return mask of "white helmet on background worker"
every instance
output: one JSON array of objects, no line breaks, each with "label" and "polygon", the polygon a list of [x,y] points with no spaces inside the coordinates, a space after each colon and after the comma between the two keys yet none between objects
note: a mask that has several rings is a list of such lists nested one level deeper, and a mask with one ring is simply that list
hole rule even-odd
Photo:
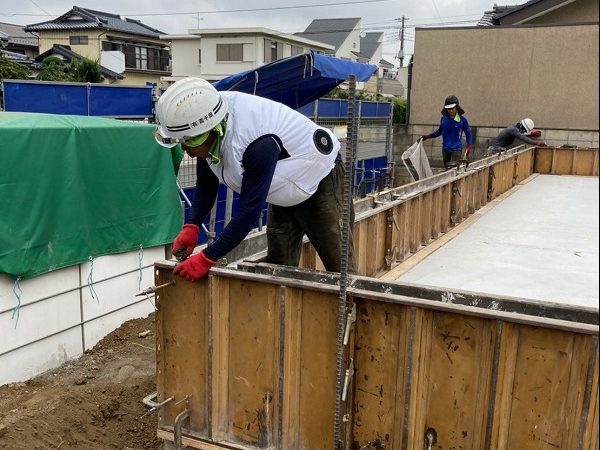
[{"label": "white helmet on background worker", "polygon": [[525,118],[520,121],[520,125],[521,125],[525,133],[526,134],[530,134],[531,132],[534,128],[534,124],[533,120],[529,118]]},{"label": "white helmet on background worker", "polygon": [[226,102],[212,84],[201,78],[188,77],[177,81],[172,85],[161,95],[156,104],[156,128],[154,134],[157,141],[160,145],[170,148],[179,143],[184,143],[192,138],[205,134],[214,128],[225,118],[228,108]]}]

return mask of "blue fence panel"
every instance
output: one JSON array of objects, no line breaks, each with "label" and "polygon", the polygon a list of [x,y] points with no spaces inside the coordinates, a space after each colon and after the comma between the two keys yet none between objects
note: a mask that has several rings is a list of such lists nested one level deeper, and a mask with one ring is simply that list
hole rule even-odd
[{"label": "blue fence panel", "polygon": [[387,102],[374,102],[362,101],[361,106],[361,117],[389,117],[391,113],[391,103]]},{"label": "blue fence panel", "polygon": [[152,87],[134,86],[112,86],[100,84],[45,82],[40,82],[5,80],[3,84],[4,96],[4,110],[15,112],[29,112],[76,115],[132,118],[153,117]]},{"label": "blue fence panel", "polygon": [[118,86],[92,85],[89,92],[90,112],[90,116],[121,117],[153,117],[152,87],[138,87]]},{"label": "blue fence panel", "polygon": [[26,112],[82,115],[88,115],[87,96],[87,85],[35,83],[27,82],[16,82],[5,80],[3,83],[4,110],[14,112]]},{"label": "blue fence panel", "polygon": [[[324,98],[318,100],[318,109],[317,114],[319,118],[343,118],[347,117],[348,101],[344,99],[330,99]],[[361,101],[361,117],[365,118],[388,117],[391,115],[392,104],[389,102],[377,102]],[[308,117],[313,117],[315,110],[314,101],[296,110]],[[357,113],[359,104],[357,100],[355,107]]]},{"label": "blue fence panel", "polygon": [[319,99],[318,102],[318,114],[317,112],[319,118],[330,117],[347,117],[348,104],[347,100],[333,99]]}]

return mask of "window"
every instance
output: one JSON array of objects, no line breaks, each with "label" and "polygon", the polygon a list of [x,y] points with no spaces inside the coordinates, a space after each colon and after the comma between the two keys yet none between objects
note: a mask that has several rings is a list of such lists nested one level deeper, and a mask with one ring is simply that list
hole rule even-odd
[{"label": "window", "polygon": [[217,56],[216,60],[219,62],[234,61],[243,61],[243,44],[216,44]]},{"label": "window", "polygon": [[102,50],[107,51],[120,51],[124,53],[125,53],[125,44],[112,42],[110,41],[103,41],[102,44]]},{"label": "window", "polygon": [[274,61],[283,57],[283,43],[266,39],[265,38],[264,45],[264,62],[270,62]]},{"label": "window", "polygon": [[88,36],[71,36],[70,35],[69,40],[70,45],[87,45],[88,43]]},{"label": "window", "polygon": [[148,63],[147,48],[143,47],[135,47],[136,68],[141,69],[148,69]]},{"label": "window", "polygon": [[169,71],[169,50],[150,47],[139,46],[131,44],[119,44],[108,42],[103,43],[103,44],[103,50],[117,50],[124,51],[125,57],[125,67],[131,69],[148,70],[165,71]]},{"label": "window", "polygon": [[304,51],[303,47],[299,46],[291,45],[291,56],[299,55],[300,54],[304,53]]},{"label": "window", "polygon": [[201,54],[201,49],[198,49],[198,64],[201,64],[201,59],[202,61]]}]

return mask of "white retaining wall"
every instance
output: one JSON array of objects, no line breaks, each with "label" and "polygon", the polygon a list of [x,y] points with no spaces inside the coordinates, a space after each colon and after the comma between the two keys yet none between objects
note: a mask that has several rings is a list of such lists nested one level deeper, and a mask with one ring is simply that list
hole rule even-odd
[{"label": "white retaining wall", "polygon": [[[25,280],[20,280],[17,287],[12,279],[0,273],[0,385],[29,379],[47,370],[57,367],[67,360],[77,357],[127,320],[146,316],[153,311],[154,296],[135,297],[138,292],[154,284],[153,264],[156,260],[165,259],[165,246],[160,246],[127,253],[99,257],[90,262],[62,269]],[[93,291],[87,283],[92,268]],[[15,292],[19,294],[21,306],[18,310],[18,321],[16,306],[18,302]]]}]

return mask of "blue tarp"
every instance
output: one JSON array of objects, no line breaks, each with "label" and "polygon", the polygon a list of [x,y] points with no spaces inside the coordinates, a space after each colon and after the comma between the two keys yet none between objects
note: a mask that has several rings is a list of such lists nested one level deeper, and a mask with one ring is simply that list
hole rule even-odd
[{"label": "blue tarp", "polygon": [[377,69],[377,66],[349,61],[326,55],[317,54],[312,51],[307,53],[290,57],[267,64],[251,70],[232,75],[217,82],[213,85],[220,91],[230,90],[248,93],[271,99],[287,105],[293,109],[297,109],[321,97],[349,78],[350,75],[355,75],[357,81],[363,82],[368,80]]}]

